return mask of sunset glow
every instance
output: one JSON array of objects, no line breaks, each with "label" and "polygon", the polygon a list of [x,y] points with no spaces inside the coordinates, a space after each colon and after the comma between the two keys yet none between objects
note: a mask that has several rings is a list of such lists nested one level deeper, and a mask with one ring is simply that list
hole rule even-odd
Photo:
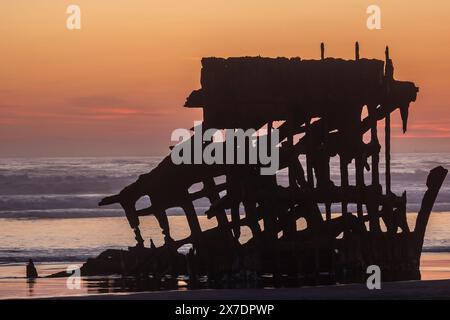
[{"label": "sunset glow", "polygon": [[[82,30],[68,31],[65,26],[66,8],[73,1],[53,1],[6,0],[0,3],[1,62],[0,75],[0,156],[131,155],[158,155],[167,154],[171,130],[175,128],[190,128],[194,120],[201,120],[200,111],[182,107],[188,94],[199,87],[200,59],[209,56],[297,56],[317,59],[320,55],[319,44],[323,41],[326,45],[326,56],[354,59],[354,41],[360,41],[361,56],[384,59],[384,45],[390,45],[396,78],[414,81],[420,88],[417,102],[411,106],[409,132],[402,136],[396,115],[393,128],[393,151],[450,151],[450,113],[448,103],[450,96],[448,73],[450,69],[450,48],[448,44],[450,2],[439,0],[429,3],[421,1],[376,1],[382,10],[382,29],[370,31],[366,26],[366,8],[372,1],[348,1],[343,5],[336,1],[278,1],[275,8],[272,1],[204,0],[187,1],[137,0],[130,1],[76,0],[82,11]],[[416,139],[412,147],[410,138]]]}]

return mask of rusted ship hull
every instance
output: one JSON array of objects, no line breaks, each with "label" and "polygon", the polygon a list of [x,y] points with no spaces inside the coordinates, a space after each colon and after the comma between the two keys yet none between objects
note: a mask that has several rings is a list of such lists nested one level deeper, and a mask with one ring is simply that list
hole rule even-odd
[{"label": "rusted ship hull", "polygon": [[[367,267],[374,264],[380,267],[383,281],[420,279],[420,259],[427,222],[437,195],[447,173],[442,166],[431,170],[427,183],[427,190],[413,231],[406,222],[406,193],[399,197],[391,191],[390,156],[390,114],[398,109],[406,132],[410,103],[416,100],[418,89],[413,83],[394,80],[394,68],[387,48],[385,61],[360,59],[357,51],[355,60],[325,58],[322,51],[322,60],[252,58],[204,59],[201,80],[202,88],[193,92],[186,101],[186,107],[203,107],[205,129],[267,128],[270,136],[274,121],[284,121],[279,127],[281,145],[279,147],[280,169],[288,169],[289,187],[281,187],[274,176],[263,176],[258,171],[264,165],[188,164],[174,165],[169,155],[153,170],[122,190],[119,194],[103,199],[99,205],[120,203],[136,236],[137,246],[126,251],[109,250],[84,264],[81,270],[83,275],[117,274],[156,279],[186,275],[193,287],[203,275],[214,285],[262,283],[268,274],[273,285],[290,285],[357,282],[365,280]],[[146,248],[139,227],[139,216],[155,215],[166,239],[164,246]],[[166,210],[178,206],[185,212],[191,235],[184,240],[172,241]],[[206,197],[211,204],[206,214],[209,219],[216,219],[218,226],[210,230],[201,230],[194,202]],[[380,146],[377,126],[379,121],[385,121],[384,144],[385,166],[384,187],[380,181]],[[341,181],[332,181],[330,174],[331,157],[339,157]],[[252,230],[252,238],[245,244],[239,244],[240,230],[244,225]],[[151,204],[148,208],[136,210],[136,202],[142,197],[149,197]],[[341,215],[332,219],[330,205],[340,203]],[[176,252],[184,244],[191,244],[192,248],[186,256]],[[308,224],[305,230],[297,230],[297,221],[303,217]],[[354,165],[355,183],[349,182],[349,169]],[[356,213],[348,212],[349,204],[356,204]],[[370,170],[370,181],[365,181],[364,170]],[[202,185],[197,191],[190,192],[191,186]],[[370,133],[370,141],[365,143],[363,136]],[[244,208],[245,216],[240,215],[240,207]],[[195,137],[182,143],[190,144]],[[319,204],[326,208],[322,213]],[[361,115],[366,107],[367,115]]]}]

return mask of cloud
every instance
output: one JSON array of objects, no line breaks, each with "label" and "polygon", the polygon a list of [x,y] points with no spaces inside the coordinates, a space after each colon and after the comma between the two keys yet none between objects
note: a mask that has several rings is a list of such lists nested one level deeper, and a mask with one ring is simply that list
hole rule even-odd
[{"label": "cloud", "polygon": [[35,123],[38,118],[40,122],[45,121],[67,123],[86,123],[94,121],[111,122],[127,119],[134,121],[138,119],[149,119],[163,116],[165,114],[164,110],[154,108],[113,96],[100,95],[94,96],[83,96],[74,98],[66,99],[61,103],[55,102],[46,105],[33,103],[25,105],[17,105],[5,103],[0,103],[0,125],[26,125],[30,123]]},{"label": "cloud", "polygon": [[93,95],[91,96],[85,96],[73,98],[68,101],[68,105],[84,108],[103,106],[113,107],[117,107],[125,105],[129,103],[129,102],[123,99],[114,96],[102,95]]},{"label": "cloud", "polygon": [[24,107],[20,105],[10,104],[0,104],[0,109],[1,111],[10,110],[16,110]]},{"label": "cloud", "polygon": [[151,108],[138,103],[114,96],[106,95],[93,95],[91,96],[83,96],[70,99],[67,102],[67,106],[72,109],[71,113],[78,116],[99,120],[112,120],[125,117],[142,116],[153,116],[151,117],[159,116],[164,113],[159,110],[148,110]]},{"label": "cloud", "polygon": [[422,122],[414,123],[408,126],[408,132],[404,135],[393,135],[393,137],[398,138],[450,138],[450,132],[449,121],[444,120],[442,121],[434,121]]}]

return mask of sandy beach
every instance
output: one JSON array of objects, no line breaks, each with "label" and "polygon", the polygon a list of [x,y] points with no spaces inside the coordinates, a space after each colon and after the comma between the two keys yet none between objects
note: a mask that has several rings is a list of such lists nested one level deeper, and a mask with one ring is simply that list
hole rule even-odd
[{"label": "sandy beach", "polygon": [[284,300],[373,300],[421,300],[434,299],[445,300],[450,299],[450,280],[431,280],[427,281],[412,281],[383,283],[381,290],[368,290],[364,284],[356,284],[310,287],[299,288],[255,289],[236,289],[177,291],[149,292],[136,293],[114,294],[83,295],[62,297],[62,299],[115,300]]},{"label": "sandy beach", "polygon": [[[26,248],[34,248],[25,252],[13,250],[13,244],[3,252],[3,259],[23,259],[12,263],[6,262],[0,264],[0,299],[12,299],[54,297],[52,298],[73,297],[85,299],[114,299],[118,298],[135,299],[212,299],[274,299],[292,299],[383,298],[378,292],[369,292],[364,285],[343,285],[326,287],[290,289],[285,288],[273,289],[249,289],[189,290],[186,282],[181,278],[177,283],[179,291],[144,292],[150,290],[138,284],[132,279],[123,278],[119,276],[99,277],[82,277],[80,289],[68,289],[65,278],[46,278],[44,277],[65,270],[70,265],[81,266],[89,256],[94,257],[108,246],[118,247],[124,243],[132,245],[132,239],[123,218],[107,218],[73,219],[43,219],[25,220],[3,219],[0,229],[7,246],[9,242],[21,241]],[[422,296],[426,298],[439,294],[441,298],[450,297],[445,286],[450,287],[445,280],[450,279],[450,253],[446,252],[448,245],[449,213],[436,213],[431,216],[430,223],[425,241],[425,249],[444,252],[423,252],[421,262],[422,281],[408,284],[394,283],[383,285],[381,292],[385,292],[386,298],[409,298],[412,291],[411,298]],[[158,245],[162,242],[160,230],[150,218],[143,219],[143,231],[147,238],[153,238]],[[32,282],[25,279],[25,262],[28,254],[37,259],[36,264],[40,277]],[[170,216],[169,220],[174,229],[174,238],[182,238],[186,235],[185,218],[178,216]],[[202,215],[199,219],[203,228],[211,228],[212,222]],[[249,232],[244,228],[241,237],[244,242],[249,238]],[[414,226],[415,214],[408,215],[410,225]]]},{"label": "sandy beach", "polygon": [[[178,280],[179,290],[144,292],[146,288],[137,288],[125,279],[118,276],[102,277],[82,277],[80,289],[67,289],[67,278],[39,278],[34,281],[29,281],[23,277],[24,269],[24,264],[0,265],[0,275],[10,274],[12,276],[0,278],[0,299],[60,298],[95,299],[230,299],[382,299],[429,299],[433,298],[450,299],[450,253],[423,253],[421,263],[422,281],[415,281],[388,283],[383,283],[381,290],[369,291],[364,284],[356,284],[329,286],[294,288],[237,289],[203,290],[188,290],[186,282]],[[68,264],[37,264],[40,275],[44,277],[67,268]]]}]

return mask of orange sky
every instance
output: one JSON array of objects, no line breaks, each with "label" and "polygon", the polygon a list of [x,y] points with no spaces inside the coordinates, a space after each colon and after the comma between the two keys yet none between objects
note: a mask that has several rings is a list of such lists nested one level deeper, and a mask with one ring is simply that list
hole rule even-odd
[{"label": "orange sky", "polygon": [[[200,59],[205,56],[235,56],[252,55],[318,58],[320,41],[326,42],[326,55],[353,59],[355,40],[360,42],[361,56],[384,59],[384,45],[389,44],[397,79],[414,81],[420,88],[418,101],[411,106],[409,132],[405,137],[400,134],[400,129],[394,122],[394,151],[450,151],[450,76],[450,47],[448,43],[450,32],[450,2],[446,0],[420,1],[385,1],[209,0],[176,1],[172,0],[59,0],[3,0],[0,4],[0,156],[160,155],[168,152],[171,130],[180,127],[190,128],[195,120],[202,119],[199,110],[182,108],[184,100],[191,91],[199,87]],[[382,8],[382,30],[369,31],[366,27],[366,7],[374,2]],[[82,12],[82,30],[72,31],[66,29],[66,7],[72,3],[80,5]]]}]

